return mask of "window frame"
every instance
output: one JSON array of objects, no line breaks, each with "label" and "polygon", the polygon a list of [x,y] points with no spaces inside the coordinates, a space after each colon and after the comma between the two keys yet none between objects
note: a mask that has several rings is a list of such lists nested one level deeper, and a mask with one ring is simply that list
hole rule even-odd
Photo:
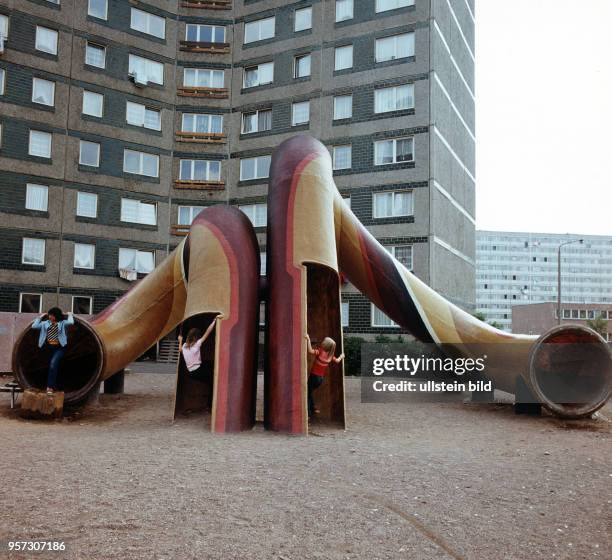
[{"label": "window frame", "polygon": [[406,2],[406,5],[397,5],[391,8],[379,9],[380,0],[375,0],[375,13],[383,13],[395,10],[402,8],[413,6],[415,5],[415,0],[393,0],[398,4],[402,2]]},{"label": "window frame", "polygon": [[[103,118],[104,112],[104,94],[100,94],[100,93],[89,90],[83,89],[81,114],[96,118]],[[86,94],[97,96],[101,98],[100,111],[100,115],[96,115],[91,113],[85,112],[85,100],[87,96]]]},{"label": "window frame", "polygon": [[19,303],[18,312],[21,313],[26,313],[23,309],[23,296],[37,296],[39,299],[39,308],[37,312],[34,313],[41,313],[42,311],[42,305],[43,293],[21,292],[19,294]]},{"label": "window frame", "polygon": [[[136,74],[137,70],[133,68],[132,63],[136,63],[136,60],[140,61],[144,61],[145,75],[148,84],[153,84],[161,86],[164,86],[165,80],[165,66],[163,62],[158,61],[139,55],[132,53],[128,53],[128,75],[132,76]],[[150,65],[157,69],[161,68],[161,81],[156,81],[160,76],[153,76],[157,79],[151,80],[150,72],[147,69]]]},{"label": "window frame", "polygon": [[[352,168],[352,144],[343,144],[341,145],[334,145],[332,148],[332,171],[341,170],[346,170]],[[336,167],[336,150],[340,149],[344,149],[349,148],[350,159],[348,167]]]},{"label": "window frame", "polygon": [[[294,33],[298,33],[304,31],[312,29],[312,6],[306,6],[299,8],[294,9],[294,14],[293,23],[294,21],[293,29]],[[307,27],[302,27],[299,29],[297,28],[298,18],[298,13],[306,12],[307,10],[309,13],[309,23]]]},{"label": "window frame", "polygon": [[[353,20],[354,16],[354,0],[336,0],[334,4],[334,22],[337,23]],[[338,19],[338,4],[345,3],[350,4],[350,16],[343,17],[342,19]]]},{"label": "window frame", "polygon": [[[276,16],[269,16],[271,17],[266,17],[244,23],[243,38],[243,45],[254,43],[265,40],[274,38],[276,35]],[[268,36],[262,37],[262,23],[273,19],[272,31],[272,35]],[[258,31],[256,39],[252,39],[247,41],[247,37],[248,29],[255,24],[257,24],[257,29]]]},{"label": "window frame", "polygon": [[[256,202],[258,203],[239,204],[237,208],[247,216],[254,228],[267,226],[267,202]],[[258,209],[263,209],[263,224],[261,219],[258,220]],[[248,210],[252,209],[252,215]]]},{"label": "window frame", "polygon": [[[378,328],[397,328],[400,326],[390,318],[381,310],[373,303],[371,303],[371,318],[370,323],[371,327]],[[377,311],[386,316],[389,320],[391,324],[379,324],[375,323],[376,310]]]},{"label": "window frame", "polygon": [[[160,170],[160,156],[157,154],[124,148],[123,161],[123,173],[127,173],[131,175],[136,175],[154,178],[159,178]],[[131,152],[139,155],[139,166],[140,172],[130,171],[126,170],[126,156],[127,152]],[[145,156],[150,156],[155,158],[156,164],[156,175],[149,175],[143,172],[145,167],[144,162]]]},{"label": "window frame", "polygon": [[[96,167],[96,168],[100,166],[101,154],[101,147],[100,143],[79,139],[79,164],[88,167]],[[96,164],[86,163],[83,162],[83,145],[85,144],[93,145],[97,147],[96,160]]]},{"label": "window frame", "polygon": [[138,265],[138,253],[149,253],[153,255],[153,267],[151,270],[147,271],[138,270],[138,268],[132,269],[139,274],[148,274],[154,270],[156,266],[156,250],[142,250],[129,247],[119,247],[117,265],[120,269],[121,255],[121,251],[130,251],[135,253],[135,264]]},{"label": "window frame", "polygon": [[[410,189],[403,190],[381,191],[372,193],[372,219],[380,219],[401,218],[410,216],[414,214],[414,191]],[[378,196],[392,194],[392,208],[396,207],[394,201],[396,195],[401,194],[405,194],[409,195],[409,202],[406,214],[397,214],[393,213],[389,215],[379,216],[376,213],[376,197]]]},{"label": "window frame", "polygon": [[[335,72],[352,69],[354,64],[354,52],[353,43],[345,45],[338,46],[334,48],[334,70]],[[344,49],[350,49],[350,66],[344,66],[338,69],[338,53]]]},{"label": "window frame", "polygon": [[[95,270],[96,245],[92,243],[84,243],[74,242],[73,261],[73,268],[83,270]],[[77,265],[77,246],[87,247],[91,254],[91,266],[83,266]]]},{"label": "window frame", "polygon": [[[243,72],[243,89],[248,89],[261,86],[272,84],[274,83],[274,72],[275,68],[274,61],[267,61],[255,65],[249,66],[245,66]],[[255,68],[259,74],[259,70],[260,66],[269,66],[272,68],[271,77],[270,81],[264,82],[263,83],[259,80],[259,76],[258,74],[258,80],[256,84],[252,85],[247,85],[247,75],[249,71],[253,71]]]},{"label": "window frame", "polygon": [[[271,155],[262,155],[246,158],[241,158],[239,165],[239,181],[251,181],[265,179],[269,179],[269,173],[271,161]],[[255,160],[255,176],[250,178],[245,178],[243,175],[243,162],[250,161]],[[260,162],[264,158],[268,158],[268,171],[267,175],[263,176],[258,174],[259,170]]]},{"label": "window frame", "polygon": [[[201,68],[187,67],[183,67],[183,88],[196,88],[219,89],[225,89],[225,73],[224,69]],[[209,85],[200,85],[200,75],[206,72],[209,76]],[[194,85],[189,85],[187,82],[188,71],[193,71],[195,79],[194,81]],[[214,85],[215,81],[213,77],[216,73],[218,75],[220,74],[222,78],[221,83],[221,88]]]},{"label": "window frame", "polygon": [[[291,106],[291,126],[293,127],[306,125],[310,123],[310,100],[304,100],[306,101],[293,102]],[[303,121],[296,121],[296,108],[301,106],[307,106],[307,120]]]},{"label": "window frame", "polygon": [[[153,130],[161,132],[162,126],[162,114],[160,108],[155,108],[139,103],[131,101],[128,99],[126,99],[126,124],[137,127],[141,128],[145,128],[149,130]],[[129,109],[130,104],[138,107],[142,109],[143,115],[142,124],[135,123],[128,120],[129,112],[128,107]],[[158,128],[149,126],[147,126],[147,111],[157,114]]]},{"label": "window frame", "polygon": [[[59,46],[59,31],[42,25],[36,25],[35,32],[35,50],[41,52],[55,56],[59,55],[58,54]],[[39,30],[43,30],[44,32],[48,32],[54,36],[54,50],[52,51],[46,50],[39,47]]]},{"label": "window frame", "polygon": [[[400,243],[402,244],[384,245],[384,246],[397,261],[409,271],[412,272],[414,268],[414,245],[410,243]],[[410,267],[408,267],[398,259],[397,255],[397,249],[410,247]]]},{"label": "window frame", "polygon": [[[130,6],[130,29],[162,40],[166,40],[166,29],[167,23],[166,18],[139,8],[135,6]],[[151,23],[154,19],[163,20],[163,31],[161,36],[154,33],[150,30]],[[144,30],[134,27],[134,11],[144,15],[144,22],[145,20]]]},{"label": "window frame", "polygon": [[[225,25],[210,24],[202,23],[186,23],[185,30],[185,41],[192,42],[189,38],[189,31],[188,31],[190,27],[197,27],[197,41],[192,41],[196,43],[209,44],[223,44],[227,42],[227,30]],[[201,41],[201,28],[206,28],[204,27],[212,28],[211,38],[215,37],[217,29],[223,29],[223,41]]]},{"label": "window frame", "polygon": [[[206,113],[195,113],[183,112],[181,115],[181,132],[191,133],[195,134],[199,133],[206,134],[223,134],[224,119],[222,114]],[[193,121],[196,129],[197,129],[197,121],[199,116],[204,116],[208,117],[208,131],[204,132],[200,132],[196,130],[186,130],[185,125],[185,117],[195,117]],[[218,132],[212,130],[213,117],[220,119],[220,131]]]},{"label": "window frame", "polygon": [[90,300],[89,301],[89,313],[85,313],[85,315],[89,315],[93,314],[93,296],[72,295],[71,302],[71,309],[72,313],[75,313],[75,307],[74,303],[77,298]]},{"label": "window frame", "polygon": [[[46,239],[35,238],[29,237],[22,237],[22,247],[21,264],[25,265],[34,266],[45,266],[46,262]],[[25,244],[26,240],[36,241],[42,243],[42,263],[38,263],[28,262],[25,259]]]},{"label": "window frame", "polygon": [[[26,195],[24,203],[25,209],[33,211],[42,212],[48,212],[49,192],[49,186],[47,185],[35,183],[26,183]],[[44,208],[36,208],[28,207],[28,192],[31,188],[37,188],[44,189],[45,193],[44,197],[45,201]]]},{"label": "window frame", "polygon": [[[406,84],[401,84],[379,88],[374,89],[374,114],[383,114],[398,111],[410,110],[415,108],[415,90],[414,83],[410,83]],[[377,95],[383,92],[388,92],[393,90],[394,102],[394,108],[386,111],[377,111]],[[397,108],[398,90],[404,87],[408,87],[411,91],[412,104],[405,108]]]},{"label": "window frame", "polygon": [[[260,132],[264,132],[272,130],[272,121],[273,115],[272,108],[265,109],[258,109],[253,111],[241,112],[241,134],[252,134]],[[249,116],[254,115],[257,123],[257,129],[249,132],[245,131],[245,117]],[[259,128],[260,120],[260,113],[270,113],[270,128],[262,129]]]},{"label": "window frame", "polygon": [[[97,219],[98,215],[98,204],[99,194],[86,191],[77,191],[76,204],[75,212],[75,216],[93,219]],[[89,196],[94,197],[95,202],[95,206],[94,208],[95,212],[93,216],[79,213],[79,199],[81,195],[85,195]]]},{"label": "window frame", "polygon": [[[179,205],[177,211],[177,225],[182,226],[190,226],[193,222],[197,216],[206,206],[184,205]],[[189,209],[190,219],[189,223],[181,223],[181,209]],[[194,214],[194,209],[198,209],[198,212]]]},{"label": "window frame", "polygon": [[[196,182],[220,182],[222,170],[221,160],[207,159],[193,157],[195,158],[179,158],[179,181]],[[196,162],[206,162],[206,178],[200,179],[195,178]],[[185,178],[182,176],[183,166],[184,162],[190,162],[190,178]],[[218,178],[211,178],[210,168],[213,163],[218,164]]]},{"label": "window frame", "polygon": [[[414,136],[405,136],[407,137],[390,138],[379,140],[374,142],[374,166],[378,167],[381,166],[402,164],[415,162],[416,158],[415,153],[415,145]],[[412,149],[411,154],[411,159],[400,161],[397,160],[397,146],[399,141],[403,141],[405,140],[411,140]],[[393,150],[393,161],[384,163],[377,163],[380,144],[392,142]]]},{"label": "window frame", "polygon": [[[106,69],[106,59],[107,47],[91,41],[86,41],[85,50],[85,65],[90,66],[94,68]],[[102,65],[93,64],[92,62],[88,62],[88,52],[90,48],[93,50],[98,50],[102,52]]]},{"label": "window frame", "polygon": [[[32,76],[32,92],[31,99],[32,103],[49,107],[55,107],[55,96],[56,82],[35,76]],[[35,100],[35,92],[36,84],[43,82],[46,84],[51,84],[51,103],[46,103]]]},{"label": "window frame", "polygon": [[[53,134],[48,132],[36,129],[29,129],[28,150],[28,155],[33,157],[37,157],[47,159],[52,159],[53,138]],[[48,155],[44,155],[34,154],[31,152],[32,144],[32,134],[44,134],[49,140],[49,146]]]},{"label": "window frame", "polygon": [[0,96],[4,95],[5,93],[6,79],[6,71],[4,68],[0,68]]},{"label": "window frame", "polygon": [[[312,53],[305,53],[294,56],[293,73],[293,78],[295,79],[311,77],[312,71]],[[308,59],[308,73],[303,75],[299,75],[300,61]]]},{"label": "window frame", "polygon": [[[153,202],[149,202],[138,199],[126,197],[121,197],[120,210],[120,221],[126,223],[142,225],[154,226],[158,226],[158,207],[157,203]],[[138,214],[136,222],[125,218],[124,216],[124,202],[126,201],[134,202],[138,203]],[[141,206],[153,206],[153,223],[145,221],[141,218]]]},{"label": "window frame", "polygon": [[[401,60],[415,56],[415,37],[414,30],[410,32],[405,32],[378,38],[375,41],[374,54],[375,64],[398,60]],[[379,59],[379,46],[385,41],[389,41],[393,39],[394,47],[394,55],[390,58]],[[411,41],[412,53],[405,56],[398,56],[398,46],[400,37],[412,37]]]},{"label": "window frame", "polygon": [[[352,118],[353,114],[353,94],[341,94],[333,96],[333,120],[344,120]],[[338,99],[346,99],[346,98],[350,99],[350,114],[347,116],[342,116],[340,117],[336,116],[337,104]]]},{"label": "window frame", "polygon": [[108,17],[108,0],[103,0],[104,2],[104,16],[94,15],[96,14],[91,13],[90,9],[91,11],[92,0],[88,0],[88,4],[87,15],[97,19],[101,19],[107,21]]}]

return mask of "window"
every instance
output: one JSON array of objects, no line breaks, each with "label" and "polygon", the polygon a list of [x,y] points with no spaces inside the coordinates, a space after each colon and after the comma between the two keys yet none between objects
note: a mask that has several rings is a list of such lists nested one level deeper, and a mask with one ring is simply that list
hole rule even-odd
[{"label": "window", "polygon": [[563,318],[565,319],[569,319],[571,318],[571,314],[569,309],[563,309]]},{"label": "window", "polygon": [[275,17],[263,19],[245,23],[244,32],[244,44],[262,40],[274,37],[275,33]]},{"label": "window", "polygon": [[55,82],[46,80],[39,78],[33,78],[32,83],[32,102],[49,106],[54,106]]},{"label": "window", "polygon": [[8,38],[8,34],[9,20],[8,16],[4,15],[5,14],[0,14],[0,37],[6,41]]},{"label": "window", "polygon": [[88,15],[96,18],[106,20],[108,11],[108,0],[88,0]]},{"label": "window", "polygon": [[58,32],[55,30],[40,26],[36,26],[35,48],[39,51],[55,55],[57,54],[58,40]]},{"label": "window", "polygon": [[412,213],[412,191],[394,192],[390,192],[374,193],[373,198],[373,218],[385,218],[392,217],[407,216]]},{"label": "window", "polygon": [[87,42],[86,47],[85,64],[96,67],[101,68],[105,68],[106,47]]},{"label": "window", "polygon": [[147,203],[132,199],[122,198],[121,203],[121,221],[146,225],[156,225],[157,221],[156,214],[156,203]]},{"label": "window", "polygon": [[267,109],[265,110],[260,110],[251,112],[243,113],[242,118],[242,133],[245,134],[264,131],[271,130],[272,126],[272,109]]},{"label": "window", "polygon": [[155,266],[155,257],[154,252],[125,248],[119,248],[119,268],[131,270],[135,270],[139,273],[145,274],[151,272]]},{"label": "window", "polygon": [[266,251],[261,251],[260,254],[260,273],[261,277],[266,275],[267,263],[267,255]]},{"label": "window", "polygon": [[249,219],[252,223],[254,227],[262,227],[266,226],[267,222],[267,203],[256,203],[258,204],[240,205],[237,207],[246,214]]},{"label": "window", "polygon": [[334,70],[337,71],[345,69],[352,68],[353,64],[353,45],[347,45],[345,46],[335,48],[335,57]]},{"label": "window", "polygon": [[84,296],[72,296],[72,313],[77,314],[82,314],[87,315],[92,314],[92,297]]},{"label": "window", "polygon": [[398,325],[393,321],[384,313],[373,304],[371,304],[371,325],[374,327],[395,327]]},{"label": "window", "polygon": [[34,130],[30,130],[29,137],[29,155],[46,158],[51,158],[52,134],[46,132]]},{"label": "window", "polygon": [[271,157],[269,156],[263,156],[241,159],[240,162],[240,180],[251,180],[255,179],[266,178],[269,176],[269,172]]},{"label": "window", "polygon": [[383,38],[376,40],[376,62],[380,62],[414,56],[414,33],[406,33],[402,34]]},{"label": "window", "polygon": [[103,109],[104,95],[90,91],[84,90],[83,93],[83,99],[82,112],[83,114],[100,118],[103,116]]},{"label": "window", "polygon": [[183,181],[220,181],[220,176],[221,162],[212,160],[190,160],[182,159],[180,162],[180,173],[179,178]]},{"label": "window", "polygon": [[295,10],[294,16],[294,31],[297,32],[310,29],[312,28],[312,7],[308,7],[304,8]]},{"label": "window", "polygon": [[126,101],[126,122],[132,125],[147,128],[154,130],[161,130],[161,111],[157,109],[148,108],[145,106],[134,102]]},{"label": "window", "polygon": [[311,54],[296,56],[294,60],[294,78],[307,77],[311,75]]},{"label": "window", "polygon": [[26,186],[26,195],[25,208],[30,210],[41,211],[48,211],[48,186],[28,183]]},{"label": "window", "polygon": [[350,195],[348,196],[344,196],[342,197],[344,202],[348,207],[350,210],[351,206],[351,197]]},{"label": "window", "polygon": [[343,119],[347,119],[352,117],[352,95],[344,95],[340,96],[334,96],[334,120]]},{"label": "window", "polygon": [[333,170],[351,169],[352,149],[352,145],[345,145],[343,146],[334,146],[333,149],[332,159],[333,161]]},{"label": "window", "polygon": [[131,54],[129,56],[129,66],[128,71],[130,75],[136,77],[140,80],[161,85],[164,83],[164,67],[162,63]]},{"label": "window", "polygon": [[414,143],[413,138],[400,138],[398,139],[385,140],[375,142],[375,165],[382,165],[414,161]]},{"label": "window", "polygon": [[219,88],[224,88],[224,71],[222,70],[188,68],[184,68],[184,74],[183,85],[186,87],[196,87]]},{"label": "window", "polygon": [[273,82],[274,68],[274,62],[269,62],[267,63],[263,63],[256,66],[249,67],[245,67],[244,72],[244,88],[248,88],[266,84]]},{"label": "window", "polygon": [[88,166],[97,167],[99,166],[100,158],[100,144],[93,142],[81,140],[80,143],[79,164]]},{"label": "window", "polygon": [[349,302],[341,302],[341,326],[344,327],[348,327],[349,325]]},{"label": "window", "polygon": [[125,149],[124,152],[124,157],[123,172],[137,174],[152,177],[158,177],[159,173],[159,156],[154,154]]},{"label": "window", "polygon": [[225,43],[225,27],[223,26],[188,24],[186,26],[186,41],[202,43]]},{"label": "window", "polygon": [[3,95],[5,90],[5,70],[0,68],[0,95]]},{"label": "window", "polygon": [[201,114],[194,114],[186,113],[182,115],[182,132],[205,133],[210,133],[221,134],[223,127],[223,115]]},{"label": "window", "polygon": [[93,193],[83,192],[78,191],[77,196],[76,215],[81,217],[96,218],[97,216],[97,211],[98,195]]},{"label": "window", "polygon": [[353,0],[336,0],[335,7],[335,21],[338,22],[349,20],[353,18]]},{"label": "window", "polygon": [[45,246],[46,244],[44,239],[23,238],[22,253],[22,264],[37,265],[41,266],[45,264]]},{"label": "window", "polygon": [[375,113],[382,113],[392,111],[404,110],[414,108],[414,87],[411,83],[405,85],[383,88],[375,90]]},{"label": "window", "polygon": [[91,244],[74,243],[74,259],[73,266],[74,268],[89,269],[95,269],[95,245]]},{"label": "window", "polygon": [[304,124],[309,122],[310,110],[310,101],[303,101],[305,102],[292,103],[292,126]]},{"label": "window", "polygon": [[204,208],[199,206],[179,206],[178,211],[178,225],[191,225],[193,221],[197,216]]},{"label": "window", "polygon": [[412,258],[412,245],[399,245],[397,246],[385,246],[385,250],[386,248],[395,258],[398,261],[406,268],[411,271],[413,267]]},{"label": "window", "polygon": [[20,293],[19,310],[20,313],[41,313],[42,309],[42,294]]},{"label": "window", "polygon": [[414,0],[376,0],[376,11],[377,13],[400,8],[414,5]]},{"label": "window", "polygon": [[135,30],[163,39],[165,38],[165,18],[131,7],[131,20],[130,27]]}]

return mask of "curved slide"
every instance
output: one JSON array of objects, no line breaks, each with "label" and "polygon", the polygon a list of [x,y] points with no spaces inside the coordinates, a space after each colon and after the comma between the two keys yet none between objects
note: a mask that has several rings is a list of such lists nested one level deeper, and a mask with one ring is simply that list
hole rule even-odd
[{"label": "curved slide", "polygon": [[[218,314],[222,314],[203,352],[203,364],[210,369],[212,387],[189,378],[180,359],[174,413],[200,408],[212,389],[212,430],[218,432],[247,430],[254,424],[258,315],[259,250],[252,225],[243,213],[229,206],[219,205],[203,210],[193,222],[188,236],[160,265],[110,306],[88,321],[77,319],[77,325],[70,330],[70,343],[60,371],[60,387],[65,393],[65,403],[69,405],[83,402],[92,391],[97,391],[99,382],[108,378],[125,367],[181,323],[186,327],[205,328]],[[48,359],[37,347],[38,331],[26,329],[17,340],[13,352],[13,370],[23,388],[45,387]]]}]

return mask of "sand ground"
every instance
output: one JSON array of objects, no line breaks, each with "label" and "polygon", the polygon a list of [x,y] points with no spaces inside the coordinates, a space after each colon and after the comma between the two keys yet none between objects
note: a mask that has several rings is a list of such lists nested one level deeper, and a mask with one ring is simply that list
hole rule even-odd
[{"label": "sand ground", "polygon": [[171,423],[173,375],[134,373],[126,377],[125,395],[100,395],[99,404],[67,419],[46,423],[19,419],[9,408],[9,396],[0,394],[1,479],[0,539],[49,539],[66,541],[66,553],[9,554],[8,558],[133,559],[365,559],[611,559],[612,454],[610,405],[594,420],[570,422],[549,417],[535,418],[515,416],[509,404],[488,405],[444,404],[361,404],[357,379],[347,379],[348,428],[345,432],[316,428],[314,437],[294,437],[265,432],[260,426],[242,435],[212,436],[206,429],[203,417],[193,416]]}]

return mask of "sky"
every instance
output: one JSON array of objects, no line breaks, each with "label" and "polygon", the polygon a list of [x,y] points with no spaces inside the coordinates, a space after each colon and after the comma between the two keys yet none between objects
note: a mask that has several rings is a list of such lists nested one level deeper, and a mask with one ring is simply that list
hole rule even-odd
[{"label": "sky", "polygon": [[512,0],[476,0],[476,213],[477,229],[612,235],[612,0]]}]

